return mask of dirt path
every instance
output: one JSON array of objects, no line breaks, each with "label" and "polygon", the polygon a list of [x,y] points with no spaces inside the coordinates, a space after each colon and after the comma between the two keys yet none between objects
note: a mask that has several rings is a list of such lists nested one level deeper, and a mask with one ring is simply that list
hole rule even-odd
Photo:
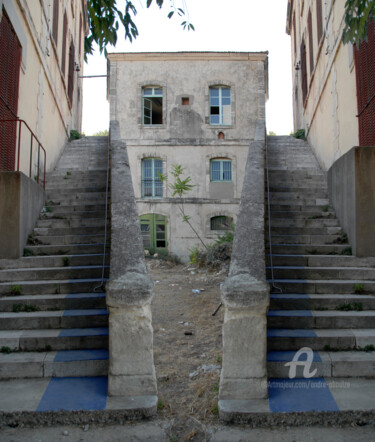
[{"label": "dirt path", "polygon": [[[218,390],[222,353],[222,333],[223,309],[220,309],[216,316],[211,316],[220,302],[220,284],[225,278],[225,273],[208,273],[204,270],[194,269],[187,265],[175,265],[159,260],[148,259],[149,273],[155,283],[155,295],[152,305],[154,336],[154,351],[159,393],[159,417],[176,418],[176,422],[192,418],[202,421],[206,424],[217,419],[217,406]],[[201,293],[192,293],[197,288]]]}]

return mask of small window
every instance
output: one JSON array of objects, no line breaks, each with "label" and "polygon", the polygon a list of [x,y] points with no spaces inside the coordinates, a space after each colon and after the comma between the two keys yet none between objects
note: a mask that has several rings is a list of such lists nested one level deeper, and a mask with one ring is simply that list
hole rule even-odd
[{"label": "small window", "polygon": [[159,173],[162,174],[163,170],[163,165],[161,159],[150,158],[142,160],[142,198],[163,198],[163,185],[159,175]]},{"label": "small window", "polygon": [[211,182],[232,182],[232,164],[231,160],[225,159],[217,159],[211,160],[210,167],[210,178]]},{"label": "small window", "polygon": [[182,97],[182,105],[187,106],[185,105],[189,105],[189,97]]},{"label": "small window", "polygon": [[210,109],[210,125],[232,125],[231,106],[231,89],[228,87],[223,87],[211,87],[209,91]]},{"label": "small window", "polygon": [[161,125],[163,122],[163,93],[162,88],[158,87],[145,87],[142,94],[143,122],[144,125]]},{"label": "small window", "polygon": [[213,230],[230,230],[233,224],[233,218],[225,216],[215,216],[210,219],[210,229]]}]

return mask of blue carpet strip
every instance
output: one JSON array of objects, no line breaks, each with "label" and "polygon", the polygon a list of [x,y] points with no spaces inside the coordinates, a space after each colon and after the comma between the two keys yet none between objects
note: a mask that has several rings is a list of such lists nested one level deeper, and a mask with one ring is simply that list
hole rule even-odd
[{"label": "blue carpet strip", "polygon": [[101,376],[96,377],[85,377],[75,378],[71,377],[65,378],[52,378],[49,383],[37,409],[38,412],[66,410],[74,411],[75,410],[102,410],[106,408],[107,394],[107,377]]}]

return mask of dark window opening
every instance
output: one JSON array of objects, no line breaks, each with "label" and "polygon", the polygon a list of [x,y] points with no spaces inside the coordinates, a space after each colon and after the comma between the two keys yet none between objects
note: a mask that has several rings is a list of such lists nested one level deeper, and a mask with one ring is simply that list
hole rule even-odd
[{"label": "dark window opening", "polygon": [[55,44],[57,48],[58,40],[58,31],[59,11],[59,0],[54,0],[53,15],[53,25],[52,34]]},{"label": "dark window opening", "polygon": [[66,10],[64,13],[63,32],[62,51],[61,68],[63,75],[64,78],[65,76],[66,54],[66,48],[67,30],[68,24],[67,19]]},{"label": "dark window opening", "polygon": [[182,97],[182,105],[189,105],[189,97]]},{"label": "dark window opening", "polygon": [[213,230],[229,230],[232,228],[233,222],[233,218],[225,216],[215,216],[210,219],[210,229]]}]

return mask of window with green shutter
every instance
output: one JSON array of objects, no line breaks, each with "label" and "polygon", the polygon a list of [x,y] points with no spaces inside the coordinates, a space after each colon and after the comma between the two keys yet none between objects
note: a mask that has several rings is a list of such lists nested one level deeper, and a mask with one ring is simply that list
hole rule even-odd
[{"label": "window with green shutter", "polygon": [[144,87],[142,90],[142,121],[144,125],[159,125],[163,124],[163,92],[162,88],[158,87]]}]

